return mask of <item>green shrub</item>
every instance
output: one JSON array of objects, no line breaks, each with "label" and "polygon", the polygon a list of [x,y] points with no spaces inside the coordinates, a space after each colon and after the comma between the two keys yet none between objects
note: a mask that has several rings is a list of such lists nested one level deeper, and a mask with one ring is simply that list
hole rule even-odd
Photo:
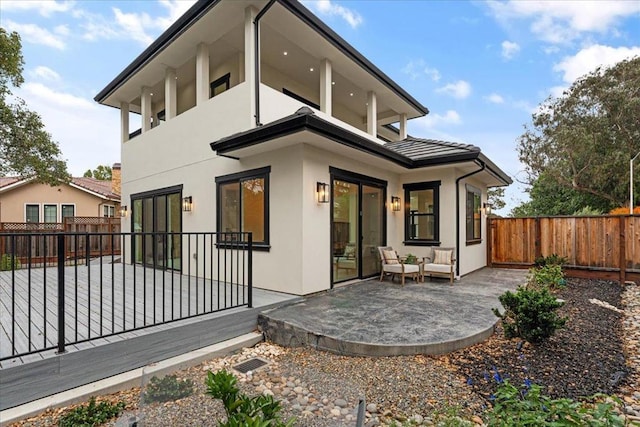
[{"label": "green shrub", "polygon": [[556,299],[546,288],[540,289],[529,289],[525,287],[519,287],[515,293],[507,291],[498,298],[505,310],[504,314],[500,313],[498,309],[493,309],[494,314],[501,318],[506,338],[520,337],[529,342],[538,343],[551,336],[559,328],[563,327],[567,319],[559,317],[555,311],[564,304]]},{"label": "green shrub", "polygon": [[87,405],[81,405],[71,410],[61,417],[58,423],[59,427],[91,427],[100,425],[115,417],[119,416],[125,407],[125,403],[121,401],[115,404],[105,401],[96,404],[95,397],[91,397]]},{"label": "green shrub", "polygon": [[237,378],[223,369],[215,373],[208,371],[206,383],[207,389],[206,394],[215,399],[220,399],[224,406],[227,416],[227,422],[219,422],[219,427],[285,427],[292,426],[295,420],[291,419],[285,422],[281,421],[279,413],[281,409],[280,402],[276,400],[271,396],[261,395],[251,398],[241,393],[237,385]]},{"label": "green shrub", "polygon": [[[12,270],[12,255],[8,254],[3,254],[1,258],[0,259],[0,271],[7,271]],[[13,259],[13,269],[19,269],[21,268],[21,264],[18,258],[14,256]]]},{"label": "green shrub", "polygon": [[542,266],[530,269],[527,279],[527,286],[539,289],[547,287],[553,290],[560,288],[566,285],[565,277],[561,265],[557,264],[547,264]]},{"label": "green shrub", "polygon": [[553,399],[542,394],[540,385],[528,384],[521,390],[505,380],[499,386],[494,396],[494,406],[487,413],[487,426],[540,426],[544,425],[563,426],[625,426],[624,418],[615,412],[615,405],[621,406],[620,400],[616,398],[609,398],[610,402],[605,401],[606,396],[598,395],[593,397],[600,402],[588,403],[577,402],[567,398]]},{"label": "green shrub", "polygon": [[179,381],[175,375],[169,375],[160,379],[154,376],[150,381],[146,388],[144,395],[144,400],[147,402],[164,402],[177,400],[192,394],[193,390],[193,382],[189,379]]},{"label": "green shrub", "polygon": [[535,267],[540,267],[548,265],[558,265],[562,266],[568,262],[567,258],[554,253],[546,257],[542,256],[535,259],[534,262]]}]

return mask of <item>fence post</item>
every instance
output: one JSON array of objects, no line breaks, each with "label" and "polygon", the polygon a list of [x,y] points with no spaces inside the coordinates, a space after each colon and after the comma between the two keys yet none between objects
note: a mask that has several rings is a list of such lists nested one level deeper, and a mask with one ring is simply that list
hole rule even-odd
[{"label": "fence post", "polygon": [[57,234],[57,269],[58,291],[58,317],[57,321],[58,335],[58,354],[65,353],[65,232]]},{"label": "fence post", "polygon": [[491,227],[491,217],[487,216],[486,221],[486,232],[487,236],[486,251],[486,262],[488,267],[491,268],[493,267],[492,258],[493,260],[492,251],[492,247],[493,247],[492,243],[493,235]]},{"label": "fence post", "polygon": [[534,218],[535,224],[534,222],[535,228],[535,250],[534,261],[535,263],[535,259],[540,258],[542,255],[541,244],[541,228],[540,217],[536,217]]},{"label": "fence post", "polygon": [[621,284],[624,284],[626,280],[626,266],[627,262],[626,251],[626,223],[632,219],[632,216],[624,216],[620,215],[619,220],[619,259],[620,267],[619,280]]},{"label": "fence post", "polygon": [[252,301],[252,281],[253,275],[252,260],[253,256],[252,251],[252,232],[249,232],[248,235],[247,245],[248,255],[248,273],[247,277],[248,285],[248,308],[253,308]]}]

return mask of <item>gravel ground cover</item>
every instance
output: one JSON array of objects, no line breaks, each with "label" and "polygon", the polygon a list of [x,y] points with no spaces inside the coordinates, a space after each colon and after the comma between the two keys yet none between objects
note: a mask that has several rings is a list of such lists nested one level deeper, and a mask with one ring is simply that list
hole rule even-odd
[{"label": "gravel ground cover", "polygon": [[[488,341],[448,355],[434,357],[421,355],[396,357],[372,358],[340,356],[307,348],[286,349],[267,343],[178,372],[178,378],[191,378],[197,387],[193,395],[174,402],[141,405],[139,388],[104,397],[111,400],[124,399],[129,409],[115,425],[128,425],[127,420],[133,416],[141,417],[145,426],[216,426],[224,413],[222,405],[205,395],[204,379],[208,370],[227,369],[237,375],[242,391],[249,395],[272,394],[283,403],[283,418],[295,417],[298,426],[354,426],[359,398],[366,397],[366,426],[387,425],[395,421],[411,421],[415,424],[430,425],[442,414],[454,412],[460,416],[480,425],[482,412],[490,404],[488,397],[495,391],[496,383],[494,376],[497,371],[501,377],[509,377],[513,383],[522,383],[526,377],[545,387],[546,392],[555,397],[578,397],[600,392],[619,395],[624,398],[629,422],[640,421],[640,394],[638,390],[638,341],[640,330],[640,286],[633,286],[633,298],[625,303],[621,298],[623,287],[613,282],[577,279],[570,279],[567,287],[557,295],[566,301],[561,314],[570,317],[566,327],[546,342],[535,346],[504,338],[500,329]],[[16,424],[20,426],[51,426],[67,408],[60,408]],[[258,357],[270,362],[264,367],[245,375],[230,370],[235,364],[254,357]],[[634,312],[625,314],[620,310],[624,303],[633,306]]]}]

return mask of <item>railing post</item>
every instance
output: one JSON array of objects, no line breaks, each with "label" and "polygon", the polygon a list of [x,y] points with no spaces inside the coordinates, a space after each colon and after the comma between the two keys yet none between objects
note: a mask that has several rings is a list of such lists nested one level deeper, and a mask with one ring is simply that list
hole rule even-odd
[{"label": "railing post", "polygon": [[57,321],[58,335],[58,354],[65,353],[65,234],[60,232],[57,236],[57,269],[58,291],[58,317]]},{"label": "railing post", "polygon": [[253,275],[252,261],[253,256],[252,253],[252,232],[249,232],[248,235],[247,245],[248,257],[248,272],[247,276],[248,294],[248,308],[253,308],[252,299],[252,279]]}]

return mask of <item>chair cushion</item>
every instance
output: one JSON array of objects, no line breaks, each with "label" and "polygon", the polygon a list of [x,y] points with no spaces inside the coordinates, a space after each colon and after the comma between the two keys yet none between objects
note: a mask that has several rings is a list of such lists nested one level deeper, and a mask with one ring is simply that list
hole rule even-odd
[{"label": "chair cushion", "polygon": [[430,272],[440,273],[444,273],[448,274],[452,272],[452,265],[451,265],[431,263],[429,264],[425,264],[423,268],[425,273]]},{"label": "chair cushion", "polygon": [[347,244],[344,251],[344,256],[348,258],[355,258],[355,252],[356,248],[354,244]]},{"label": "chair cushion", "polygon": [[436,264],[451,265],[452,251],[450,250],[444,250],[434,249],[434,258],[433,263]]},{"label": "chair cushion", "polygon": [[383,250],[383,254],[385,261],[386,264],[399,264],[399,263],[396,252],[392,250]]},{"label": "chair cushion", "polygon": [[[397,263],[394,264],[388,264],[384,266],[384,272],[395,273],[401,274],[403,270],[403,265]],[[404,270],[405,274],[417,273],[421,270],[418,265],[404,264]]]}]

